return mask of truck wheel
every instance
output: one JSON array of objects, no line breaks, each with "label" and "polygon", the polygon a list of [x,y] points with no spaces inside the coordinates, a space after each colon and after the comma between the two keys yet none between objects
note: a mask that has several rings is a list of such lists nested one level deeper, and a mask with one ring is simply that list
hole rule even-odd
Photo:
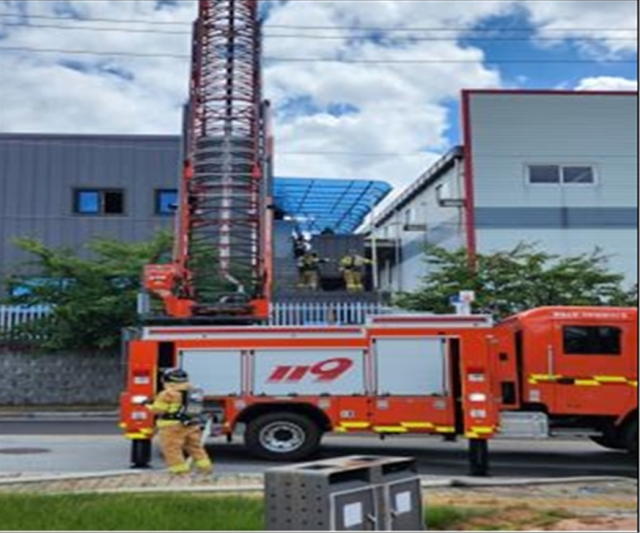
[{"label": "truck wheel", "polygon": [[149,468],[151,459],[151,439],[137,439],[131,441],[131,468]]},{"label": "truck wheel", "polygon": [[615,450],[622,450],[626,449],[625,443],[619,438],[609,435],[605,434],[600,436],[591,436],[590,439],[595,443],[605,448]]},{"label": "truck wheel", "polygon": [[321,431],[317,424],[306,416],[294,413],[281,412],[262,415],[249,422],[244,436],[245,444],[250,451],[260,458],[277,461],[298,461],[311,455],[317,451],[322,435]]},{"label": "truck wheel", "polygon": [[626,427],[624,431],[624,441],[627,451],[632,455],[636,457],[638,456],[638,420],[636,419],[629,422]]}]

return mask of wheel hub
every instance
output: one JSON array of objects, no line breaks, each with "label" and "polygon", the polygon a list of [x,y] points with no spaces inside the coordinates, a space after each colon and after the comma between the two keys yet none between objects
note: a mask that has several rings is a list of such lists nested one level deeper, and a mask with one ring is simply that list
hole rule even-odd
[{"label": "wheel hub", "polygon": [[305,443],[305,435],[302,429],[296,425],[284,422],[278,422],[266,426],[261,433],[260,438],[262,446],[272,452],[281,453],[287,453],[298,449]]}]

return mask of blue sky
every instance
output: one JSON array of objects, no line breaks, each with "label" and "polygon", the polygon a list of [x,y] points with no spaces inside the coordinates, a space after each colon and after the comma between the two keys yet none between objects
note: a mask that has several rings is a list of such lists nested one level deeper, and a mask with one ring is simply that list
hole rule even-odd
[{"label": "blue sky", "polygon": [[[265,96],[274,102],[278,175],[382,179],[400,187],[411,182],[437,158],[460,141],[459,96],[463,88],[513,88],[603,90],[637,90],[637,3],[624,0],[466,0],[336,1],[300,0],[261,2],[265,21]],[[181,106],[187,96],[190,25],[196,13],[196,1],[89,0],[43,1],[0,0],[0,18],[0,54],[0,72],[12,72],[0,80],[0,131],[64,133],[142,133],[179,134]],[[297,58],[317,60],[312,62],[283,61]]]}]

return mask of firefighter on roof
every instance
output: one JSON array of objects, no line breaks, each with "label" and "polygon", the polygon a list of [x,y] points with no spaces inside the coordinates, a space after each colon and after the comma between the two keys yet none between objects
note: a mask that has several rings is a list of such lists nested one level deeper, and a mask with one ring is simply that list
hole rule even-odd
[{"label": "firefighter on roof", "polygon": [[[162,454],[169,471],[174,474],[185,474],[190,472],[191,460],[198,471],[204,474],[212,473],[212,462],[203,446],[202,417],[202,407],[201,398],[197,397],[198,389],[193,389],[189,383],[187,373],[181,369],[169,369],[162,375],[163,389],[156,397],[149,407],[157,416],[157,426]],[[189,456],[185,458],[184,452]]]},{"label": "firefighter on roof", "polygon": [[298,259],[297,264],[299,275],[298,287],[303,289],[318,290],[320,285],[320,265],[327,262],[329,260],[320,258],[317,253],[308,251],[303,256]]},{"label": "firefighter on roof", "polygon": [[371,261],[360,255],[351,251],[351,252],[342,258],[340,264],[340,269],[343,274],[343,277],[347,291],[352,292],[359,292],[364,291],[363,277],[365,266],[371,264]]}]

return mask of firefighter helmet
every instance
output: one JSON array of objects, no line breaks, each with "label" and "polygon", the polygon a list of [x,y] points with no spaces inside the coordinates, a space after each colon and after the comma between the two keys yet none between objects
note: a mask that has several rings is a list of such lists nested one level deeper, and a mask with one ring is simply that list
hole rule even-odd
[{"label": "firefighter helmet", "polygon": [[188,382],[188,374],[183,370],[179,368],[173,368],[166,370],[163,374],[163,381],[166,383],[183,384]]}]

